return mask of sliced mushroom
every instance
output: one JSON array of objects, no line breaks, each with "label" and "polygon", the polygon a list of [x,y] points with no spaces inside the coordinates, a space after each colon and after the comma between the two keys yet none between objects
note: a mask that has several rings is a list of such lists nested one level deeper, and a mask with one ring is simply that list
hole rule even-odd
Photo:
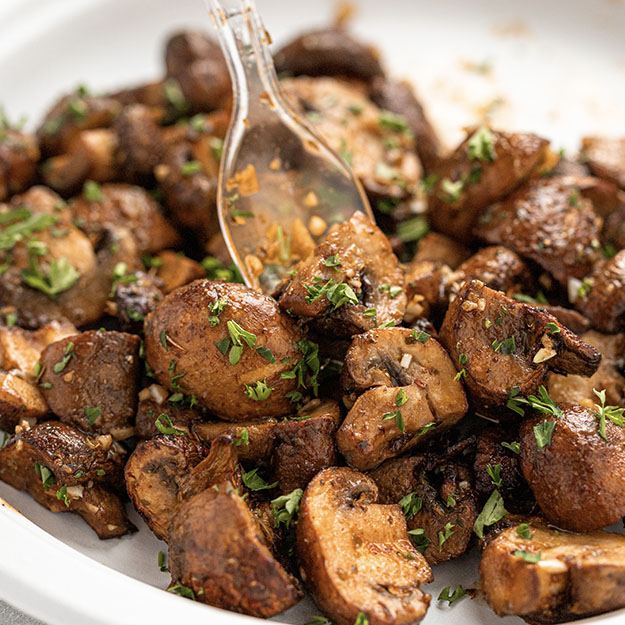
[{"label": "sliced mushroom", "polygon": [[582,141],[581,152],[582,150],[582,157],[588,165],[590,169],[596,176],[616,182],[621,188],[625,189],[625,138],[589,137],[585,137]]},{"label": "sliced mushroom", "polygon": [[180,243],[180,237],[173,227],[167,222],[158,204],[147,191],[139,187],[125,184],[106,184],[98,187],[94,198],[85,193],[72,201],[70,206],[75,222],[79,224],[83,231],[88,234],[94,245],[98,243],[107,227],[127,227],[135,238],[140,253],[155,253],[169,247],[173,247]]},{"label": "sliced mushroom", "polygon": [[129,458],[125,468],[125,478],[127,491],[134,506],[157,537],[167,541],[170,523],[179,502],[178,494],[182,484],[192,468],[200,463],[205,454],[202,446],[188,436],[179,435],[177,436],[158,436],[150,440],[140,442]]},{"label": "sliced mushroom", "polygon": [[23,378],[17,373],[0,371],[0,428],[11,433],[21,420],[31,421],[39,419],[47,414],[49,410],[46,402],[37,386],[33,383]]},{"label": "sliced mushroom", "polygon": [[414,150],[414,138],[405,119],[379,109],[369,99],[364,85],[334,78],[300,78],[282,80],[281,87],[291,106],[308,121],[333,149],[347,161],[354,172],[374,199],[384,198],[396,201],[411,198],[416,191],[422,169]]},{"label": "sliced mushroom", "polygon": [[418,623],[424,618],[431,598],[420,589],[421,584],[431,582],[431,571],[422,555],[413,547],[408,539],[405,518],[398,506],[376,504],[378,493],[374,480],[349,468],[330,468],[319,473],[308,486],[301,502],[297,530],[297,548],[303,577],[320,609],[339,625],[353,625],[359,612],[364,613],[371,625]]},{"label": "sliced mushroom", "polygon": [[115,439],[124,439],[133,435],[132,423],[136,410],[138,387],[140,338],[133,335],[109,331],[90,331],[55,342],[46,347],[41,356],[42,373],[40,387],[52,411],[63,421],[85,430],[112,434]]},{"label": "sliced mushroom", "polygon": [[319,245],[314,254],[296,266],[296,273],[279,296],[280,307],[296,316],[315,319],[317,325],[320,329],[339,336],[349,336],[365,331],[383,323],[399,323],[403,317],[406,301],[403,289],[403,272],[384,234],[361,213],[355,213],[349,221],[338,226],[330,232],[324,242]]},{"label": "sliced mushroom", "polygon": [[361,80],[368,81],[377,76],[382,76],[384,73],[380,63],[378,52],[372,47],[362,43],[340,28],[333,27],[303,33],[287,43],[275,53],[274,60],[277,72],[291,75],[320,76],[345,76]]},{"label": "sliced mushroom", "polygon": [[570,278],[581,279],[588,273],[599,256],[599,243],[602,221],[595,213],[589,200],[582,197],[576,184],[568,178],[544,178],[534,180],[500,204],[492,206],[482,216],[476,231],[477,236],[488,243],[505,245],[522,256],[531,259],[553,275],[556,280],[567,287]]},{"label": "sliced mushroom", "polygon": [[481,128],[472,132],[450,157],[440,163],[433,172],[437,181],[430,195],[429,210],[430,219],[435,228],[441,232],[465,242],[484,208],[506,196],[537,170],[545,158],[549,142],[533,134],[512,134]]},{"label": "sliced mushroom", "polygon": [[221,418],[232,421],[242,421],[271,416],[286,416],[291,410],[290,393],[297,389],[298,378],[289,374],[304,358],[301,350],[307,347],[300,330],[289,317],[281,313],[274,300],[239,284],[223,283],[200,280],[170,293],[146,319],[145,344],[147,360],[161,384],[173,391],[195,396],[200,403]]},{"label": "sliced mushroom", "polygon": [[3,201],[15,194],[23,191],[31,184],[36,174],[36,167],[40,156],[37,142],[35,136],[10,128],[5,129],[3,125],[2,130],[2,139],[0,143],[0,201]]},{"label": "sliced mushroom", "polygon": [[524,396],[535,392],[544,381],[549,371],[589,376],[597,370],[601,357],[594,347],[587,344],[558,322],[556,318],[540,309],[515,301],[477,281],[469,281],[461,287],[456,298],[451,302],[443,323],[440,336],[468,389],[472,399],[482,410],[505,405],[513,391]]},{"label": "sliced mushroom", "polygon": [[441,143],[422,106],[416,96],[412,85],[406,81],[398,81],[379,76],[373,79],[370,89],[370,96],[374,103],[382,109],[390,111],[403,117],[406,121],[415,138],[415,149],[426,172],[432,171],[439,162],[441,151]]},{"label": "sliced mushroom", "polygon": [[110,489],[118,489],[122,483],[123,452],[112,440],[110,436],[91,437],[67,425],[56,422],[46,422],[21,431],[0,451],[0,479],[20,490],[25,490],[39,503],[54,512],[77,512],[102,539],[119,537],[136,530],[127,518],[121,499]]},{"label": "sliced mushroom", "polygon": [[582,335],[581,339],[596,348],[602,355],[601,363],[595,374],[590,377],[585,377],[574,375],[567,375],[549,374],[547,389],[551,398],[557,403],[567,403],[580,404],[591,409],[598,400],[593,390],[606,391],[606,404],[620,406],[625,402],[625,378],[622,372],[625,355],[625,335],[604,335],[594,331],[589,331]]},{"label": "sliced mushroom", "polygon": [[481,587],[489,604],[498,615],[520,615],[529,622],[546,623],[559,623],[611,611],[625,606],[625,596],[622,589],[625,584],[625,536],[606,532],[587,534],[565,533],[549,527],[537,519],[532,519],[529,528],[510,527],[492,538],[485,548],[480,565]]},{"label": "sliced mushroom", "polygon": [[614,524],[625,515],[625,482],[622,477],[625,470],[625,429],[615,424],[608,417],[601,420],[599,410],[570,405],[562,407],[562,416],[558,418],[548,415],[537,416],[524,422],[521,427],[521,465],[523,473],[545,517],[556,526],[575,531],[592,531]]},{"label": "sliced mushroom", "polygon": [[[231,85],[227,67],[219,45],[204,33],[197,31],[182,31],[171,36],[166,44],[165,57],[168,78],[175,80],[181,91],[183,99],[180,103],[178,114],[183,114],[191,112],[207,112],[221,107],[228,102],[231,96]],[[175,83],[168,89],[176,89]]]},{"label": "sliced mushroom", "polygon": [[589,319],[593,327],[600,332],[609,333],[615,333],[625,328],[625,250],[622,250],[609,260],[597,263],[592,271],[582,282],[578,282],[579,288],[573,290],[573,302],[576,308]]},{"label": "sliced mushroom", "polygon": [[193,589],[197,600],[213,606],[264,618],[276,615],[296,604],[303,597],[298,583],[278,562],[270,552],[259,524],[245,502],[232,485],[225,482],[201,492],[182,503],[173,519],[169,537],[169,566],[173,581]]}]

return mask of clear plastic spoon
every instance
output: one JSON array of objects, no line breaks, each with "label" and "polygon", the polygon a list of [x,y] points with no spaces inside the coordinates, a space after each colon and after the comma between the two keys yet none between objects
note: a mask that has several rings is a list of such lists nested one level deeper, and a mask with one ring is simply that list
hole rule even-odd
[{"label": "clear plastic spoon", "polygon": [[218,190],[218,207],[221,229],[232,257],[248,285],[271,293],[280,280],[289,274],[296,262],[310,252],[312,246],[322,240],[330,226],[347,220],[357,211],[363,211],[373,220],[373,215],[363,188],[348,166],[285,102],[282,96],[269,47],[271,42],[253,0],[205,0],[215,23],[232,79],[234,100],[231,124],[225,140]]}]

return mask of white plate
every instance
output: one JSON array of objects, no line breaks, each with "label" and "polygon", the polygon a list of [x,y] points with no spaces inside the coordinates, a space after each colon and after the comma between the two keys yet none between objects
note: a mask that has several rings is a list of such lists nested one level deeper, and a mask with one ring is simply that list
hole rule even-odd
[{"label": "white plate", "polygon": [[[477,113],[498,99],[502,103],[492,117],[501,127],[533,130],[551,138],[556,146],[575,150],[582,134],[596,133],[625,135],[625,3],[621,0],[524,0],[520,2],[449,0],[362,0],[355,29],[381,47],[393,73],[414,79],[435,122],[450,145],[459,139],[461,127],[475,122]],[[53,625],[170,625],[174,621],[188,625],[258,623],[256,619],[209,608],[157,590],[167,585],[168,577],[157,570],[157,552],[164,547],[134,515],[133,519],[142,530],[135,536],[101,543],[81,520],[71,515],[52,515],[25,496],[0,483],[0,495],[22,513],[0,506],[0,598]],[[209,27],[200,0],[0,0],[0,98],[11,115],[27,114],[35,120],[58,94],[83,81],[98,90],[158,77],[162,65],[160,45],[166,32],[181,26]],[[294,3],[281,0],[258,0],[272,34],[280,41],[303,26],[322,23],[332,12],[332,0]],[[520,619],[499,620],[481,601],[465,600],[446,611],[433,604],[424,623],[434,625],[452,622],[467,625],[522,624]],[[428,589],[435,598],[444,585],[461,583],[470,588],[477,580],[477,557],[473,555],[435,569],[437,580]],[[275,620],[299,625],[318,610],[305,602]],[[625,610],[586,621],[605,624],[623,623]],[[492,69],[485,75],[466,68],[484,63]]]}]

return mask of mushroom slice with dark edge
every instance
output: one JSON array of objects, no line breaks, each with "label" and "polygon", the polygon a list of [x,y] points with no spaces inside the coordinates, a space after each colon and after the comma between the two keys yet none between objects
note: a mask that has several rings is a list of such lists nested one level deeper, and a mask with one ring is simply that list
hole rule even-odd
[{"label": "mushroom slice with dark edge", "polygon": [[0,450],[0,479],[17,489],[26,491],[40,504],[54,512],[75,512],[85,520],[101,539],[119,537],[136,530],[126,515],[123,504],[114,491],[121,489],[124,451],[108,436],[89,436],[70,426],[56,422],[46,422],[22,431],[10,440],[6,446]]},{"label": "mushroom slice with dark edge", "polygon": [[222,482],[195,495],[181,504],[172,521],[169,538],[169,566],[173,582],[190,588],[197,600],[210,605],[262,618],[274,616],[295,605],[303,597],[298,582],[278,562],[271,553],[259,524],[244,500],[229,482]]},{"label": "mushroom slice with dark edge", "polygon": [[605,527],[617,522],[625,515],[625,481],[623,477],[625,470],[625,419],[622,408],[607,405],[598,397],[595,409],[590,409],[579,406],[562,406],[557,415],[542,415],[524,421],[520,430],[522,472],[547,520],[559,527],[575,531],[591,531]]},{"label": "mushroom slice with dark edge", "polygon": [[226,63],[218,43],[202,32],[189,30],[176,33],[169,38],[166,44],[165,59],[168,80],[165,84],[166,93],[171,103],[177,110],[179,116],[193,112],[205,112],[220,108],[229,102],[231,95],[231,85]]},{"label": "mushroom slice with dark edge", "polygon": [[129,229],[135,238],[140,253],[154,253],[180,244],[180,237],[163,215],[160,206],[149,193],[140,187],[123,184],[107,184],[95,187],[90,187],[69,204],[75,221],[90,237],[95,247],[100,239],[106,226],[121,226]]},{"label": "mushroom slice with dark edge", "polygon": [[531,519],[527,523],[508,528],[488,539],[480,565],[481,587],[489,604],[499,616],[518,615],[533,623],[561,623],[611,611],[625,606],[625,536],[606,532],[579,534],[559,531],[546,525],[538,519]]},{"label": "mushroom slice with dark edge", "polygon": [[282,313],[273,299],[242,285],[199,280],[168,295],[145,320],[145,347],[147,360],[160,384],[175,392],[196,397],[199,403],[221,418],[232,422],[288,415],[292,408],[289,394],[297,390],[298,382],[295,368],[306,370],[305,360],[314,348],[304,337],[298,326],[287,315]]},{"label": "mushroom slice with dark edge", "polygon": [[594,329],[606,333],[615,333],[625,328],[625,250],[622,250],[611,259],[597,263],[592,272],[581,281],[575,284],[577,288],[573,290],[571,298],[575,307],[589,319]]},{"label": "mushroom slice with dark edge", "polygon": [[550,374],[547,383],[547,388],[550,396],[556,404],[567,403],[580,404],[588,408],[593,408],[598,399],[593,390],[606,390],[606,404],[621,406],[625,401],[625,378],[623,374],[623,367],[625,355],[625,334],[605,335],[595,331],[589,331],[581,335],[582,340],[596,348],[602,355],[601,362],[596,372],[590,377],[571,375]]},{"label": "mushroom slice with dark edge", "polygon": [[421,590],[420,586],[431,581],[432,573],[423,556],[413,547],[408,538],[405,518],[399,506],[376,504],[378,494],[377,487],[372,479],[356,471],[346,468],[330,468],[319,473],[308,486],[301,502],[297,527],[297,546],[302,576],[311,591],[316,604],[338,625],[353,625],[359,612],[363,613],[371,625],[400,624],[417,624],[424,618],[431,598]]},{"label": "mushroom slice with dark edge", "polygon": [[275,53],[274,58],[277,72],[281,74],[313,76],[343,76],[368,81],[384,74],[377,51],[373,47],[362,43],[351,36],[347,31],[337,27],[305,32],[287,43]]},{"label": "mushroom slice with dark edge", "polygon": [[545,159],[549,145],[546,140],[532,134],[514,134],[501,132],[482,127],[473,131],[451,156],[441,162],[433,171],[436,182],[430,194],[429,215],[431,222],[438,231],[462,241],[466,241],[482,210],[510,193],[539,168]]},{"label": "mushroom slice with dark edge", "polygon": [[41,354],[41,389],[51,409],[61,420],[86,430],[112,434],[115,439],[129,438],[135,432],[132,426],[136,410],[140,361],[139,356],[140,338],[134,335],[111,331],[90,331],[50,344]]},{"label": "mushroom slice with dark edge", "polygon": [[202,446],[188,436],[183,435],[180,431],[180,435],[166,436],[157,436],[147,441],[140,442],[128,460],[125,469],[125,478],[127,491],[135,508],[145,520],[150,528],[159,539],[167,540],[170,522],[178,504],[178,493],[181,483],[192,468],[200,462],[205,455]]},{"label": "mushroom slice with dark edge", "polygon": [[402,320],[406,302],[403,286],[403,273],[386,237],[364,214],[358,212],[347,222],[339,225],[332,230],[311,256],[296,266],[296,273],[283,289],[279,296],[280,307],[299,317],[314,319],[319,328],[340,336],[351,336],[385,323],[398,323]]},{"label": "mushroom slice with dark edge", "polygon": [[441,345],[426,333],[402,328],[374,330],[355,337],[345,359],[342,383],[350,411],[336,434],[337,445],[349,464],[361,470],[372,469],[386,459],[398,455],[418,445],[428,438],[428,432],[448,428],[461,419],[467,411],[467,401],[451,360]]},{"label": "mushroom slice with dark edge", "polygon": [[458,368],[458,377],[464,380],[473,401],[483,409],[504,406],[512,394],[525,396],[534,393],[544,381],[549,371],[589,376],[597,370],[601,357],[598,351],[560,324],[556,318],[540,309],[515,301],[477,281],[470,281],[463,285],[449,307],[441,329],[440,337]]},{"label": "mushroom slice with dark edge", "polygon": [[584,162],[586,162],[594,175],[611,180],[618,184],[621,188],[625,189],[625,138],[589,137],[585,137],[582,141],[581,151]]},{"label": "mushroom slice with dark edge", "polygon": [[600,256],[600,237],[602,221],[595,213],[590,201],[581,196],[578,186],[569,178],[554,177],[533,180],[500,204],[493,205],[483,213],[475,230],[476,236],[487,243],[505,245],[525,258],[531,259],[552,275],[559,282],[567,288],[570,279],[582,279],[591,269],[594,263]]},{"label": "mushroom slice with dark edge", "polygon": [[431,172],[439,162],[441,150],[441,143],[423,107],[417,98],[413,87],[408,81],[399,81],[379,76],[373,79],[370,88],[370,96],[373,102],[382,109],[400,116],[404,119],[415,138],[415,149],[424,168],[427,173]]}]

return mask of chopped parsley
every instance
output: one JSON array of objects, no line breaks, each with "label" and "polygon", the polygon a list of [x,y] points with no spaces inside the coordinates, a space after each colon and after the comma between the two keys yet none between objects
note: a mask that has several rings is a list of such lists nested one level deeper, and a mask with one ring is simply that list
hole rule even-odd
[{"label": "chopped parsley", "polygon": [[90,202],[101,202],[104,198],[101,187],[98,183],[92,180],[87,180],[83,186],[83,195],[86,200]]},{"label": "chopped parsley", "polygon": [[335,254],[328,257],[323,261],[324,266],[331,268],[337,268],[341,266],[341,261],[338,255]]},{"label": "chopped parsley", "polygon": [[459,381],[462,379],[466,379],[467,375],[466,369],[465,367],[468,363],[468,356],[464,353],[460,353],[458,359],[459,363],[462,367],[458,372],[454,378],[455,381]]},{"label": "chopped parsley", "polygon": [[67,486],[63,485],[56,491],[55,495],[58,500],[63,501],[66,507],[70,507],[71,500],[67,492]]},{"label": "chopped parsley", "polygon": [[259,380],[252,384],[245,384],[245,396],[252,400],[259,402],[267,400],[270,396],[273,390],[274,389],[267,385],[266,380]]},{"label": "chopped parsley", "polygon": [[164,435],[174,435],[178,436],[182,435],[186,435],[186,431],[185,431],[174,426],[174,424],[170,416],[165,413],[161,413],[157,418],[155,422],[156,427],[159,432]]},{"label": "chopped parsley", "polygon": [[503,441],[505,442],[501,442],[501,446],[504,448],[509,450],[516,454],[520,454],[520,443],[516,441],[510,442],[511,443],[507,442]]},{"label": "chopped parsley", "polygon": [[423,504],[422,498],[418,496],[415,492],[411,492],[405,496],[399,501],[399,505],[402,509],[405,516],[408,520],[415,516],[422,508]]},{"label": "chopped parsley", "polygon": [[74,343],[70,340],[66,345],[64,349],[62,359],[56,362],[53,367],[53,371],[55,374],[59,374],[63,372],[70,361],[74,356]]},{"label": "chopped parsley", "polygon": [[465,597],[467,594],[466,590],[464,589],[462,585],[459,585],[454,588],[448,586],[444,587],[436,600],[440,603],[447,603],[451,607],[455,603]]},{"label": "chopped parsley", "polygon": [[301,499],[303,495],[303,490],[298,488],[287,494],[276,498],[271,501],[271,508],[274,519],[274,524],[277,529],[282,524],[288,529],[296,518],[298,513]]},{"label": "chopped parsley", "polygon": [[505,355],[509,355],[513,354],[516,350],[516,345],[515,338],[516,337],[512,336],[503,340],[499,340],[495,339],[491,345],[492,349],[497,353],[501,353]]},{"label": "chopped parsley", "polygon": [[364,612],[359,612],[355,621],[354,625],[369,625],[369,621],[367,617]]},{"label": "chopped parsley", "polygon": [[408,531],[409,539],[410,537],[411,542],[416,549],[422,553],[426,551],[430,544],[429,538],[427,537],[423,528],[416,528]]},{"label": "chopped parsley", "polygon": [[553,433],[556,426],[556,421],[549,421],[545,420],[533,427],[533,431],[538,449],[542,449],[551,445]]},{"label": "chopped parsley", "polygon": [[502,468],[500,464],[495,464],[494,466],[488,463],[486,470],[492,482],[496,488],[500,488],[502,484],[501,469]]},{"label": "chopped parsley", "polygon": [[515,550],[513,553],[514,556],[522,559],[526,562],[532,564],[536,564],[541,560],[542,556],[541,552],[536,553],[532,553],[525,550]]},{"label": "chopped parsley", "polygon": [[441,190],[443,194],[442,199],[448,203],[457,203],[460,199],[464,187],[464,183],[461,179],[455,182],[448,178],[444,178],[440,184]]},{"label": "chopped parsley", "polygon": [[193,600],[195,600],[195,593],[191,588],[181,584],[177,583],[171,585],[167,588],[167,592],[179,595],[179,596]]},{"label": "chopped parsley", "polygon": [[249,446],[249,432],[247,428],[243,428],[240,433],[237,437],[233,439],[233,445],[237,447],[244,446]]},{"label": "chopped parsley", "polygon": [[345,283],[338,283],[332,279],[324,283],[320,277],[315,277],[312,285],[304,285],[307,292],[306,302],[310,304],[324,297],[332,304],[335,310],[346,304],[357,305],[359,301],[351,286]]},{"label": "chopped parsley", "polygon": [[47,273],[32,258],[29,267],[23,270],[21,275],[25,284],[44,293],[48,296],[53,298],[61,293],[70,289],[78,280],[80,275],[66,257],[52,260],[48,265]]},{"label": "chopped parsley", "polygon": [[378,286],[378,291],[381,293],[386,293],[393,299],[399,296],[404,290],[402,286],[392,285],[385,283]]},{"label": "chopped parsley", "polygon": [[385,110],[381,112],[379,119],[379,124],[381,128],[399,133],[411,133],[410,129],[406,120],[403,116]]},{"label": "chopped parsley", "polygon": [[216,327],[220,321],[219,317],[227,305],[227,300],[220,298],[214,302],[210,304],[209,309],[210,314],[208,320],[211,327]]},{"label": "chopped parsley", "polygon": [[297,388],[311,389],[314,395],[317,396],[319,384],[318,377],[321,367],[319,356],[319,346],[315,343],[307,339],[303,339],[296,344],[302,356],[293,369],[282,373],[281,379],[293,379],[297,380]]},{"label": "chopped parsley", "polygon": [[495,144],[495,137],[488,127],[482,126],[470,137],[467,143],[467,152],[469,160],[474,160],[488,162],[492,162],[496,159]]},{"label": "chopped parsley", "polygon": [[229,350],[229,361],[231,365],[235,365],[239,362],[246,344],[251,350],[255,347],[257,338],[256,335],[245,330],[236,322],[233,320],[229,320],[226,325],[228,330],[230,341],[232,344]]},{"label": "chopped parsley", "polygon": [[560,327],[555,323],[553,322],[548,322],[545,326],[545,331],[549,334],[553,335],[554,334],[559,334],[561,331]]},{"label": "chopped parsley", "polygon": [[189,177],[201,172],[202,172],[202,165],[199,161],[195,160],[190,161],[186,162],[181,165],[180,170],[181,175],[185,177]]},{"label": "chopped parsley", "polygon": [[34,470],[41,480],[43,488],[46,490],[53,486],[57,482],[51,470],[46,466],[36,462],[34,465]]},{"label": "chopped parsley", "polygon": [[411,338],[415,341],[425,344],[431,337],[431,336],[428,332],[422,331],[413,330],[412,333]]},{"label": "chopped parsley", "polygon": [[429,232],[429,225],[426,219],[421,216],[417,216],[410,219],[400,222],[397,227],[396,233],[399,240],[406,243],[419,241],[421,239]]},{"label": "chopped parsley", "polygon": [[625,426],[625,408],[614,406],[606,406],[606,389],[599,391],[593,388],[593,393],[599,398],[600,404],[595,404],[596,412],[599,423],[598,431],[601,438],[607,441],[607,435],[606,428],[607,420],[611,421],[614,425],[621,427]]},{"label": "chopped parsley", "polygon": [[278,485],[278,481],[271,484],[267,483],[258,473],[259,469],[256,468],[242,474],[242,480],[245,486],[250,490],[256,492],[256,491],[269,490],[274,488]]},{"label": "chopped parsley", "polygon": [[484,538],[484,528],[493,525],[503,519],[508,513],[505,507],[504,502],[499,490],[494,490],[485,504],[482,510],[476,519],[474,526],[474,531],[479,538]]},{"label": "chopped parsley", "polygon": [[528,540],[532,538],[532,534],[530,526],[528,523],[522,523],[517,526],[516,531],[517,535],[521,538],[527,539]]},{"label": "chopped parsley", "polygon": [[101,415],[102,411],[100,407],[84,407],[84,414],[87,420],[90,425],[94,425],[96,421]]},{"label": "chopped parsley", "polygon": [[163,551],[159,551],[157,557],[157,561],[158,567],[161,572],[168,572],[169,568],[168,570],[166,555]]},{"label": "chopped parsley", "polygon": [[445,543],[454,533],[455,525],[449,522],[445,524],[443,530],[438,531],[439,551]]}]

